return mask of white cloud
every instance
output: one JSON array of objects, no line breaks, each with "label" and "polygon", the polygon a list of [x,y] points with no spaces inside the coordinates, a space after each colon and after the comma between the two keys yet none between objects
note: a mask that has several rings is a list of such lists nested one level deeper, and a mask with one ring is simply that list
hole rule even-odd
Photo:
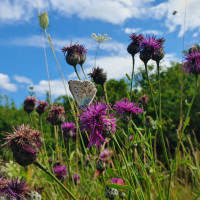
[{"label": "white cloud", "polygon": [[[127,55],[123,55],[109,56],[101,57],[97,59],[97,66],[98,66],[104,69],[107,73],[108,79],[119,79],[124,78],[126,73],[127,73],[130,75],[132,71],[132,60],[131,56],[127,53]],[[161,63],[161,67],[162,65],[164,68],[164,70],[172,65],[169,63],[172,61],[177,62],[181,61],[175,57],[175,54],[166,54],[165,57]],[[138,54],[137,55],[135,58],[135,71],[136,73],[139,72],[139,68],[142,66],[144,66],[143,62],[141,61]],[[87,62],[87,66],[93,66],[94,62],[94,60],[89,57]],[[86,67],[85,70],[86,74],[90,73],[92,71],[92,67]],[[150,65],[154,65],[155,67],[153,72],[155,72],[156,68],[156,66],[155,61],[152,61],[152,60],[147,63]],[[70,79],[76,78],[76,74],[74,72],[67,77]],[[82,74],[81,71],[80,74]],[[80,76],[83,77],[83,76],[84,75]]]},{"label": "white cloud", "polygon": [[0,73],[0,89],[2,89],[13,92],[17,91],[17,86],[14,84],[10,82],[10,79],[8,75]]},{"label": "white cloud", "polygon": [[196,32],[191,36],[196,37],[198,37],[199,33],[200,32]]},{"label": "white cloud", "polygon": [[32,84],[32,81],[28,78],[23,76],[15,75],[13,76],[15,77],[13,77],[15,81],[17,81],[19,83],[24,83],[30,85]]},{"label": "white cloud", "polygon": [[124,32],[128,34],[136,33],[140,31],[140,28],[126,28],[125,27]]},{"label": "white cloud", "polygon": [[[152,18],[159,19],[166,17],[165,21],[165,25],[168,27],[170,32],[171,32],[175,31],[177,27],[181,27],[178,35],[180,37],[183,35],[184,31],[191,30],[189,31],[195,30],[195,29],[200,27],[200,19],[199,21],[200,16],[199,12],[200,8],[200,5],[199,0],[168,0],[167,2],[161,3],[156,6],[150,8],[150,12],[152,16]],[[184,25],[185,5],[186,7],[186,15],[185,28]],[[173,11],[177,11],[176,15],[172,15]]]},{"label": "white cloud", "polygon": [[[0,5],[0,23],[13,23],[19,21],[26,21],[30,20],[30,18],[34,16],[34,12],[37,11],[37,1],[29,0],[13,0],[15,1],[7,0],[1,0]],[[38,0],[40,9],[48,8],[48,0],[44,0],[40,1]]]},{"label": "white cloud", "polygon": [[[61,95],[66,95],[66,94],[63,84],[62,80],[58,79],[55,79],[50,81],[51,89],[52,96],[57,97]],[[45,95],[48,90],[49,92],[49,88],[48,81],[46,80],[41,80],[38,84],[34,84],[33,87],[34,87],[34,91],[35,91],[37,95]],[[67,94],[70,95],[68,84],[66,81],[65,84],[67,90]]]}]

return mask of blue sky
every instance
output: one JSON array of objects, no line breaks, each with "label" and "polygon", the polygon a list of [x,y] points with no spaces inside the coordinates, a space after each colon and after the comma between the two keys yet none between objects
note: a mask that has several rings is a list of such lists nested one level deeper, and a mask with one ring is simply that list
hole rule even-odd
[{"label": "blue sky", "polygon": [[[166,55],[162,64],[169,68],[171,61],[182,61],[183,35],[185,33],[184,47],[187,48],[193,44],[199,42],[200,30],[200,5],[199,0],[97,0],[11,0],[0,0],[0,56],[1,60],[0,69],[0,95],[8,95],[9,99],[14,99],[17,105],[22,104],[26,96],[28,96],[29,86],[34,86],[37,99],[43,99],[48,88],[47,78],[41,32],[38,22],[38,4],[40,12],[48,11],[50,23],[47,30],[51,37],[56,50],[56,54],[63,70],[66,81],[76,78],[72,67],[66,64],[64,57],[60,49],[64,46],[68,46],[70,42],[84,44],[88,51],[87,58],[84,68],[88,74],[94,65],[94,58],[97,43],[91,38],[91,33],[102,34],[107,33],[112,40],[101,44],[99,53],[97,59],[97,65],[103,68],[108,74],[108,78],[124,78],[126,73],[131,73],[131,58],[126,50],[127,46],[130,42],[128,37],[132,32],[147,34],[154,34],[158,37],[166,37],[165,49]],[[47,40],[45,40],[46,50],[52,88],[52,93],[54,98],[65,93],[55,61]],[[143,63],[136,57],[136,71]],[[185,28],[184,25],[185,8],[186,10],[186,15]],[[176,15],[172,15],[174,10],[178,11]]]}]

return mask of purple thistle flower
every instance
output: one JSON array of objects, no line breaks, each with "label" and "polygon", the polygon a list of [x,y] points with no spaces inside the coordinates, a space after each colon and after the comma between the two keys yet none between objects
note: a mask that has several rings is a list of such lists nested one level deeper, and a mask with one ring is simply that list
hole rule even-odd
[{"label": "purple thistle flower", "polygon": [[73,174],[73,178],[75,185],[81,184],[80,183],[80,175],[76,174]]},{"label": "purple thistle flower", "polygon": [[36,109],[36,111],[39,115],[43,114],[46,110],[46,106],[47,107],[50,105],[46,102],[42,101],[38,101],[38,105]]},{"label": "purple thistle flower", "polygon": [[53,168],[54,172],[54,173],[59,180],[63,181],[66,176],[67,176],[68,172],[67,171],[67,167],[64,165],[57,165]]},{"label": "purple thistle flower", "polygon": [[62,124],[63,136],[67,138],[75,136],[73,135],[76,134],[75,131],[76,127],[74,123],[70,122],[65,122],[67,123]]},{"label": "purple thistle flower", "polygon": [[28,114],[32,112],[34,110],[35,104],[37,101],[35,97],[26,97],[26,100],[24,102],[24,111],[28,113]]},{"label": "purple thistle flower", "polygon": [[123,123],[128,124],[131,119],[131,115],[134,114],[143,113],[143,109],[139,107],[140,106],[135,104],[135,103],[129,101],[129,100],[125,98],[121,100],[116,102],[116,103],[113,108],[113,109],[117,110],[118,115],[119,115],[121,120],[122,120]]},{"label": "purple thistle flower", "polygon": [[50,111],[49,112],[48,117],[46,119],[53,125],[62,125],[60,124],[64,123],[66,115],[65,117],[65,111],[63,106],[61,106],[55,105],[57,106],[52,106]]},{"label": "purple thistle flower", "polygon": [[112,178],[111,177],[110,182],[115,184],[124,185],[124,183],[123,179],[119,178]]},{"label": "purple thistle flower", "polygon": [[21,124],[23,125],[19,126],[18,127],[17,129],[13,128],[14,129],[14,133],[13,134],[9,133],[7,133],[7,137],[5,139],[5,143],[1,146],[3,147],[7,146],[8,147],[12,150],[14,159],[18,164],[22,166],[26,166],[35,162],[38,156],[41,149],[42,141],[41,136],[41,132],[39,132],[33,129],[28,125]]},{"label": "purple thistle flower", "polygon": [[190,53],[186,53],[185,56],[185,61],[182,66],[183,66],[183,68],[187,74],[189,71],[189,74],[194,73],[192,74],[199,75],[200,73],[200,53],[197,49],[197,51],[194,51]]},{"label": "purple thistle flower", "polygon": [[108,150],[104,150],[104,151],[100,153],[100,158],[108,158],[110,155],[110,151]]},{"label": "purple thistle flower", "polygon": [[127,49],[128,52],[133,56],[140,51],[140,44],[141,42],[144,38],[142,34],[139,34],[138,36],[134,33],[129,36],[132,41],[129,45]]},{"label": "purple thistle flower", "polygon": [[132,141],[133,140],[133,136],[131,136],[128,138]]},{"label": "purple thistle flower", "polygon": [[89,130],[91,133],[90,137],[89,146],[90,148],[92,145],[96,145],[99,148],[103,142],[106,142],[105,138],[109,135],[114,134],[114,132],[116,128],[116,118],[114,118],[114,114],[110,114],[108,113],[109,109],[109,105],[108,105],[102,101],[98,102],[98,100],[91,105],[84,108],[82,108],[82,115],[79,116],[81,125],[82,125],[81,130]]},{"label": "purple thistle flower", "polygon": [[27,182],[28,181],[22,180],[20,182],[18,177],[15,181],[14,178],[10,179],[12,180],[6,182],[2,187],[0,184],[0,192],[1,196],[5,196],[6,198],[7,199],[12,200],[25,199],[25,195],[29,193],[30,189]]},{"label": "purple thistle flower", "polygon": [[145,39],[144,38],[140,44],[140,59],[144,62],[148,62],[157,51],[161,48],[162,48],[163,42],[160,42],[159,38],[158,41],[155,36],[147,36]]}]

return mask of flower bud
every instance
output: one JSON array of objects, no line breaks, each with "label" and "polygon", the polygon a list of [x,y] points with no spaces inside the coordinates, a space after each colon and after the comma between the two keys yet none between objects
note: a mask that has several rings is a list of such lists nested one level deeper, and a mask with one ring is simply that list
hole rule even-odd
[{"label": "flower bud", "polygon": [[96,168],[100,173],[104,173],[102,172],[105,171],[106,167],[106,164],[103,159],[99,158],[96,160]]},{"label": "flower bud", "polygon": [[42,27],[45,31],[48,26],[49,22],[48,14],[49,13],[46,12],[42,13],[39,17],[39,23],[41,27]]},{"label": "flower bud", "polygon": [[32,112],[34,109],[36,101],[35,97],[27,97],[25,101],[24,102],[24,111],[28,113],[28,114]]}]

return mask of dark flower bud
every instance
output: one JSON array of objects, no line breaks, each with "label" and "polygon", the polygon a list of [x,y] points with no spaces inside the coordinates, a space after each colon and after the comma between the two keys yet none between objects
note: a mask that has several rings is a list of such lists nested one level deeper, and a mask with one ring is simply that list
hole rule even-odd
[{"label": "dark flower bud", "polygon": [[80,56],[78,54],[74,53],[70,54],[67,54],[66,57],[66,62],[70,65],[74,66],[75,67],[78,63],[79,65],[80,60]]},{"label": "dark flower bud", "polygon": [[129,53],[133,56],[139,52],[140,50],[140,43],[144,38],[142,34],[139,34],[138,36],[134,33],[129,36],[132,41],[128,46],[127,49],[128,53]]},{"label": "dark flower bud", "polygon": [[103,159],[99,158],[96,160],[96,168],[100,173],[104,173],[102,172],[105,171],[106,167],[106,164]]},{"label": "dark flower bud", "polygon": [[35,97],[27,97],[25,101],[24,102],[24,111],[28,113],[28,114],[32,112],[34,110],[35,104],[37,100],[36,101]]},{"label": "dark flower bud", "polygon": [[42,101],[38,101],[38,105],[36,109],[36,112],[40,115],[41,115],[46,111],[46,107],[50,105],[46,102]]},{"label": "dark flower bud", "polygon": [[113,188],[107,186],[105,189],[105,197],[108,199],[113,200],[117,197],[119,193],[117,189]]},{"label": "dark flower bud", "polygon": [[146,116],[144,123],[144,125],[148,128],[152,128],[154,126],[154,122],[152,118],[150,116]]},{"label": "dark flower bud", "polygon": [[6,142],[1,146],[7,146],[12,150],[13,156],[15,160],[18,164],[22,166],[26,166],[31,164],[35,162],[38,156],[41,149],[42,142],[41,133],[33,129],[28,125],[21,124],[23,125],[20,126],[16,129],[14,129],[14,134],[12,134],[8,133],[8,136],[5,138]]},{"label": "dark flower bud", "polygon": [[79,185],[80,183],[80,175],[76,174],[73,174],[73,178],[75,185]]},{"label": "dark flower bud", "polygon": [[161,48],[157,50],[152,56],[152,60],[153,60],[157,62],[161,62],[159,61],[162,60],[164,58],[165,54],[165,52],[163,48]]},{"label": "dark flower bud", "polygon": [[50,111],[49,112],[47,119],[46,117],[47,121],[48,121],[53,125],[60,125],[65,122],[66,117],[64,107],[62,106],[55,105],[57,106],[52,106]]},{"label": "dark flower bud", "polygon": [[103,86],[107,79],[107,75],[104,71],[103,73],[103,69],[98,67],[96,69],[94,66],[92,73],[87,74],[93,79],[93,81],[97,84],[99,84]]},{"label": "dark flower bud", "polygon": [[122,199],[124,199],[126,195],[124,192],[119,192],[119,197]]}]

